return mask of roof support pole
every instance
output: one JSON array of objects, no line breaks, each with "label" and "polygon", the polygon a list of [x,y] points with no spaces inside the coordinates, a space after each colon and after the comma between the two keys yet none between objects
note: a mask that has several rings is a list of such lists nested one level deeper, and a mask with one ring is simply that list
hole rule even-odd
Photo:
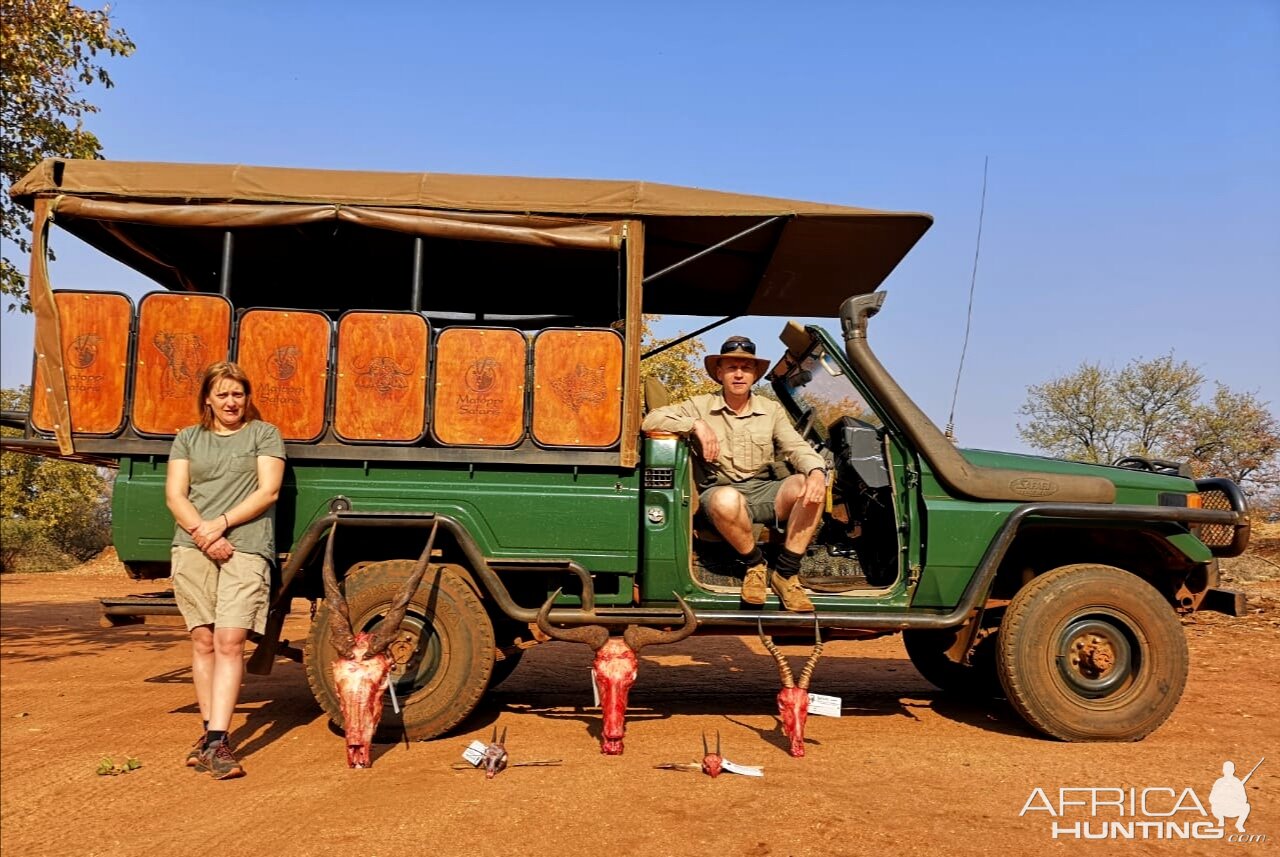
[{"label": "roof support pole", "polygon": [[221,255],[221,264],[219,276],[219,293],[225,298],[230,299],[231,276],[234,242],[233,233],[229,230],[224,231]]},{"label": "roof support pole", "polygon": [[646,285],[663,276],[724,247],[752,233],[781,219],[783,215],[776,215],[768,218],[746,229],[669,266],[644,278],[642,283]]},{"label": "roof support pole", "polygon": [[424,240],[422,236],[415,236],[413,250],[411,308],[413,312],[420,312],[422,307],[423,264],[424,258]]},{"label": "roof support pole", "polygon": [[740,315],[733,315],[724,317],[701,328],[678,338],[667,342],[643,354],[641,359],[647,359],[657,354],[661,353],[701,334],[741,317]]}]

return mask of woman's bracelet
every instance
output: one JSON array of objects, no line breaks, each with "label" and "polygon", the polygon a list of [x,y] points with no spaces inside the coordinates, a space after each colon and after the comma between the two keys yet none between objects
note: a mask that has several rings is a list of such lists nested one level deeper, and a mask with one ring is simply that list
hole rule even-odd
[{"label": "woman's bracelet", "polygon": [[224,529],[230,529],[229,518],[225,512],[222,516],[224,519]]}]

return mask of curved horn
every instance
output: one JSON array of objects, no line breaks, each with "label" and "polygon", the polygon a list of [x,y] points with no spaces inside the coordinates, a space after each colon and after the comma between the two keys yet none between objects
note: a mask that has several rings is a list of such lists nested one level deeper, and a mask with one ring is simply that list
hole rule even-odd
[{"label": "curved horn", "polygon": [[426,545],[417,565],[396,596],[387,613],[372,632],[365,660],[383,652],[398,635],[410,601],[427,570],[438,528],[438,520],[434,520]]},{"label": "curved horn", "polygon": [[556,628],[550,624],[548,618],[551,606],[562,590],[558,588],[548,599],[541,608],[537,616],[536,623],[540,630],[553,640],[583,643],[587,644],[594,650],[599,650],[608,641],[609,635],[608,629],[601,625],[580,626],[569,628]]},{"label": "curved horn", "polygon": [[326,602],[329,609],[330,631],[333,646],[341,658],[351,659],[354,645],[354,639],[348,605],[337,583],[333,560],[333,549],[336,527],[336,520],[330,528],[322,564],[322,577]]},{"label": "curved horn", "polygon": [[687,638],[697,629],[698,621],[694,612],[679,594],[674,593],[684,615],[684,623],[680,628],[664,631],[649,627],[639,626],[628,626],[625,630],[623,636],[624,641],[631,650],[637,652],[647,645],[673,643]]},{"label": "curved horn", "polygon": [[823,644],[820,634],[820,627],[818,623],[818,619],[815,612],[815,634],[816,642],[809,659],[803,669],[797,683],[798,688],[808,690],[810,679],[822,652]]},{"label": "curved horn", "polygon": [[770,638],[765,635],[763,631],[760,617],[758,615],[758,631],[760,639],[765,647],[777,662],[783,687],[788,688],[796,686],[789,664]]}]

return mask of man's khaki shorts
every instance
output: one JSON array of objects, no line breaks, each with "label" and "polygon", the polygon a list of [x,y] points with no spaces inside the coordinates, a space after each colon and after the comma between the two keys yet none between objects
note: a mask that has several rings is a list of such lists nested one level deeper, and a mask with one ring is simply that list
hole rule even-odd
[{"label": "man's khaki shorts", "polygon": [[176,546],[172,550],[172,581],[176,600],[188,630],[204,625],[252,630],[261,633],[265,630],[269,604],[270,570],[267,561],[259,555],[237,551],[220,566],[198,549]]},{"label": "man's khaki shorts", "polygon": [[764,524],[773,527],[777,526],[776,498],[782,485],[782,481],[770,479],[750,478],[741,482],[712,486],[702,491],[699,496],[701,513],[705,514],[708,500],[713,492],[729,489],[738,491],[745,499],[753,523]]}]

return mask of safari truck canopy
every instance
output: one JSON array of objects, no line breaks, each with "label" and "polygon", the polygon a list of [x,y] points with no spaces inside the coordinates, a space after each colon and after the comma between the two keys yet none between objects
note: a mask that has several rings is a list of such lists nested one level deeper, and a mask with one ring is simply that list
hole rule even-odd
[{"label": "safari truck canopy", "polygon": [[[315,170],[268,167],[48,159],[11,187],[12,198],[35,211],[31,298],[37,321],[36,345],[49,380],[49,401],[62,454],[73,452],[64,403],[67,398],[55,305],[43,259],[49,220],[172,291],[220,293],[238,306],[283,306],[337,313],[350,308],[404,310],[462,318],[536,319],[539,327],[561,316],[578,325],[623,325],[627,345],[624,400],[638,397],[639,329],[643,312],[715,316],[831,316],[842,299],[875,290],[928,228],[930,216],[726,193],[645,182]],[[636,425],[624,425],[624,436],[634,436]]]}]

